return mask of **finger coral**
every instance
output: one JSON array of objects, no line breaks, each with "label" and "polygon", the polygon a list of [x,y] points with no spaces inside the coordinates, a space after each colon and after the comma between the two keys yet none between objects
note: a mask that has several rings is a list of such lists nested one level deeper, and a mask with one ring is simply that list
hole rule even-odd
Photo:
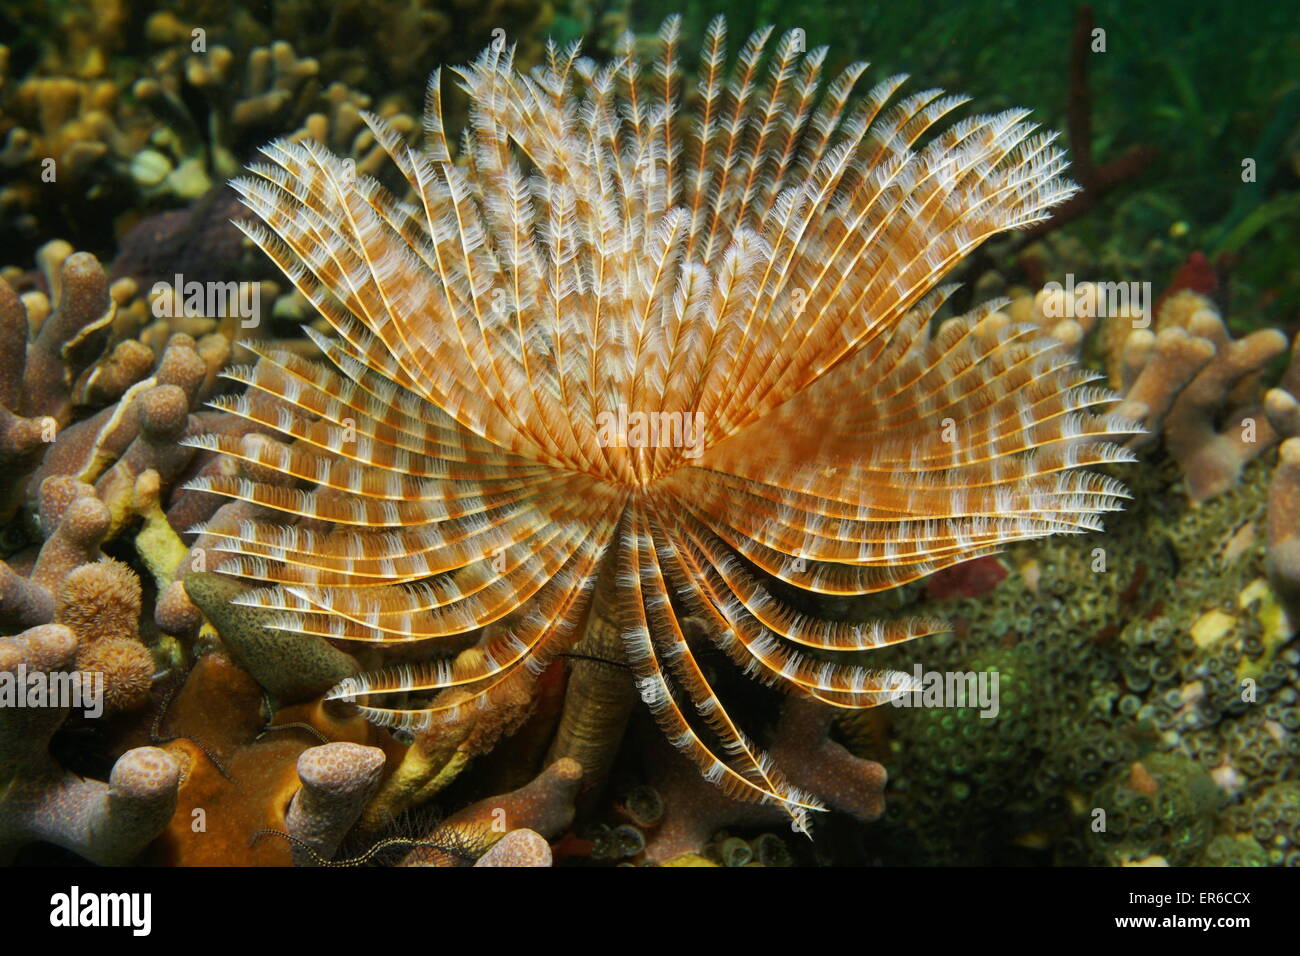
[{"label": "finger coral", "polygon": [[1287,337],[1277,329],[1263,329],[1233,340],[1223,319],[1207,298],[1186,290],[1167,300],[1157,315],[1156,332],[1140,330],[1129,333],[1120,346],[1122,378],[1118,385],[1125,390],[1125,413],[1144,421],[1150,433],[1141,440],[1153,441],[1152,433],[1160,432],[1166,449],[1183,471],[1190,499],[1198,502],[1226,491],[1236,483],[1244,466],[1293,432],[1298,423],[1289,394],[1300,391],[1300,364],[1294,359],[1278,388],[1262,396],[1257,385],[1269,362],[1287,353]]},{"label": "finger coral", "polygon": [[544,838],[534,830],[522,828],[507,834],[474,863],[475,867],[549,867],[552,862],[551,848]]},{"label": "finger coral", "polygon": [[510,843],[498,856],[505,854],[520,837],[512,836],[521,830],[534,832],[547,839],[558,837],[574,817],[574,797],[582,777],[582,769],[573,759],[565,758],[550,766],[524,787],[510,793],[484,799],[461,810],[435,828],[402,861],[402,866],[456,866],[465,858],[478,860],[509,839]]},{"label": "finger coral", "polygon": [[823,802],[788,779],[724,709],[682,628],[686,615],[702,619],[705,636],[756,679],[837,708],[871,708],[911,688],[907,676],[833,660],[943,631],[937,618],[837,624],[801,614],[776,596],[786,586],[828,596],[881,592],[1019,540],[1094,530],[1127,494],[1115,480],[1082,469],[1131,459],[1116,442],[1140,428],[1101,409],[1116,399],[1075,366],[1066,346],[1030,326],[990,320],[994,305],[933,327],[950,289],[937,287],[946,270],[990,236],[1038,222],[1073,193],[1061,151],[1017,110],[935,126],[965,100],[932,89],[900,97],[901,76],[883,80],[850,109],[864,63],[825,78],[826,53],[763,29],[746,40],[728,73],[723,19],[709,25],[692,107],[685,107],[675,17],[661,28],[659,60],[642,62],[629,35],[608,65],[551,47],[544,66],[524,75],[498,46],[456,73],[472,104],[457,160],[441,117],[441,72],[429,84],[426,149],[415,150],[379,116],[363,115],[415,198],[402,201],[315,142],[275,141],[236,187],[261,223],[243,227],[329,323],[307,329],[329,365],[256,344],[257,364],[226,373],[246,390],[212,404],[279,439],[253,444],[226,430],[184,440],[248,464],[255,475],[203,474],[188,485],[255,508],[250,520],[201,528],[218,539],[213,569],[264,585],[234,602],[273,613],[272,629],[382,649],[487,629],[477,652],[346,678],[334,689],[377,722],[416,731],[493,703],[517,673],[571,653],[571,684],[549,760],[575,759],[595,783],[618,743],[635,688],[673,744],[729,795],[778,805],[798,821]]},{"label": "finger coral", "polygon": [[21,299],[8,284],[0,280],[0,322],[8,342],[27,344],[25,348],[8,348],[0,364],[0,423],[2,427],[0,452],[17,456],[54,440],[54,431],[71,421],[74,387],[78,376],[85,372],[106,341],[116,311],[105,274],[97,260],[88,253],[75,253],[64,243],[52,243],[41,250],[49,268],[50,295],[39,294]]},{"label": "finger coral", "polygon": [[365,804],[379,783],[385,761],[385,753],[380,749],[347,742],[336,742],[305,750],[298,760],[297,769],[302,786],[291,802],[286,817],[287,831],[299,841],[294,844],[294,857],[296,865],[306,865],[314,859],[331,857],[360,814]]},{"label": "finger coral", "polygon": [[[176,806],[181,767],[172,755],[153,747],[134,748],[121,755],[114,765],[108,783],[87,779],[61,768],[49,753],[50,739],[69,714],[69,706],[5,706],[0,713],[0,857],[6,861],[18,847],[39,839],[63,846],[100,865],[128,864],[165,828]],[[78,637],[63,625],[49,624],[32,628],[18,636],[0,638],[0,671],[8,679],[24,673],[52,676],[75,670],[79,649]]]}]

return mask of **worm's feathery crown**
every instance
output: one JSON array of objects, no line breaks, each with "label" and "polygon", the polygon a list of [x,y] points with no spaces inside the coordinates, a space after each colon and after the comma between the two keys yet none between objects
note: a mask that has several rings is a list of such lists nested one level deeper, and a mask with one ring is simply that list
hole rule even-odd
[{"label": "worm's feathery crown", "polygon": [[[946,270],[991,235],[1035,222],[1072,193],[1062,153],[1018,111],[968,118],[924,138],[962,100],[931,89],[898,99],[899,76],[852,100],[865,63],[823,80],[824,48],[802,54],[796,36],[751,35],[728,71],[723,20],[708,26],[690,114],[677,64],[678,19],[667,20],[654,64],[639,61],[630,38],[608,66],[551,46],[546,64],[524,75],[508,49],[490,49],[457,73],[471,108],[456,164],[441,117],[441,73],[429,85],[424,149],[412,149],[376,115],[365,118],[410,188],[403,201],[315,143],[273,142],[237,188],[261,221],[245,229],[327,320],[331,333],[308,330],[329,365],[259,346],[257,364],[228,372],[246,391],[214,404],[278,436],[277,442],[211,434],[196,443],[244,460],[267,479],[204,477],[195,486],[261,507],[272,519],[204,529],[222,539],[223,570],[266,584],[241,601],[280,610],[278,628],[361,642],[409,642],[485,628],[481,654],[347,680],[336,696],[367,695],[368,717],[411,728],[491,701],[520,668],[535,673],[572,641],[605,553],[610,551],[626,652],[642,695],[671,741],[733,795],[781,804],[797,818],[820,803],[791,785],[729,718],[685,639],[682,615],[701,617],[713,641],[754,677],[839,707],[871,707],[910,689],[909,677],[835,662],[835,654],[885,646],[945,629],[934,619],[865,624],[823,622],[782,606],[754,570],[826,595],[878,592],[1023,539],[1090,530],[1127,495],[1117,482],[1079,467],[1127,459],[1112,439],[1138,428],[1093,410],[1113,400],[1049,338],[1003,321],[994,304],[930,330],[949,289],[935,287]],[[456,703],[411,704],[411,695],[455,686],[471,693]]]}]

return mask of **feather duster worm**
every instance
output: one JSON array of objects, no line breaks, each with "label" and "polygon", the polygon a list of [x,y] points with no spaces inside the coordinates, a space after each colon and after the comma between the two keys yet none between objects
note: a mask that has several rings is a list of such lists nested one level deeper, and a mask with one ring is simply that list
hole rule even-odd
[{"label": "feather duster worm", "polygon": [[[277,628],[353,642],[420,642],[485,628],[479,653],[350,679],[335,689],[378,722],[416,729],[494,698],[514,673],[539,670],[582,638],[631,669],[636,688],[673,744],[730,794],[781,805],[798,821],[820,801],[792,786],[728,715],[685,637],[683,619],[701,619],[710,639],[753,677],[840,708],[872,707],[910,689],[908,676],[837,663],[836,655],[896,644],[945,629],[936,619],[861,624],[821,621],[783,606],[766,584],[773,578],[822,595],[858,595],[890,588],[1022,539],[1092,530],[1127,494],[1115,480],[1082,469],[1129,458],[1112,439],[1140,429],[1099,411],[1114,399],[1055,342],[996,313],[997,302],[930,330],[949,291],[937,281],[988,236],[1035,223],[1072,194],[1063,154],[1018,111],[970,118],[931,132],[963,99],[928,90],[899,98],[900,76],[854,97],[865,63],[824,79],[825,48],[803,53],[795,35],[753,34],[727,70],[723,20],[708,26],[693,107],[683,109],[676,17],[663,25],[657,62],[639,61],[630,38],[607,66],[551,46],[544,66],[520,73],[509,49],[490,49],[456,74],[471,103],[457,163],[443,127],[439,72],[430,79],[424,149],[411,148],[376,115],[365,118],[410,188],[401,200],[315,143],[273,142],[237,188],[261,221],[245,230],[314,305],[333,331],[308,330],[326,363],[256,346],[258,362],[228,374],[247,389],[215,405],[283,437],[278,443],[213,434],[196,442],[279,474],[275,482],[211,476],[194,484],[277,515],[224,533],[222,570],[264,584],[241,602],[278,611]],[[594,761],[621,693],[611,680],[587,687],[564,716],[571,752]],[[439,704],[435,690],[466,689],[456,704]]]}]

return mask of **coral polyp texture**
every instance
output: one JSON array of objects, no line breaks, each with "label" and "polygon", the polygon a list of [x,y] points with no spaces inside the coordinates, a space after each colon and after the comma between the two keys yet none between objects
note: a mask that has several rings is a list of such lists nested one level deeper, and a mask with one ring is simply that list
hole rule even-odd
[{"label": "coral polyp texture", "polygon": [[[239,461],[239,469],[199,476],[186,487],[230,498],[239,514],[204,524],[210,569],[256,584],[232,602],[287,637],[349,642],[370,662],[396,648],[398,665],[343,679],[329,695],[354,701],[373,722],[420,733],[500,706],[562,654],[569,659],[568,687],[547,763],[572,757],[592,785],[607,773],[638,692],[673,745],[731,796],[778,805],[800,823],[823,799],[793,783],[728,714],[688,633],[711,642],[753,677],[828,708],[868,709],[913,689],[907,673],[864,668],[856,655],[946,630],[935,616],[848,623],[811,618],[779,597],[792,589],[839,597],[883,591],[1026,539],[1093,530],[1127,495],[1116,479],[1084,469],[1132,459],[1120,444],[1142,427],[1106,410],[1117,398],[1076,365],[1067,345],[988,306],[939,323],[945,271],[990,236],[1036,223],[1072,194],[1063,153],[1018,110],[938,124],[965,101],[933,89],[905,95],[901,76],[859,91],[865,63],[826,76],[826,49],[803,53],[798,34],[749,36],[728,70],[724,21],[709,24],[694,83],[680,75],[677,19],[664,22],[655,59],[642,61],[630,34],[607,64],[552,45],[541,66],[525,73],[499,43],[455,74],[471,105],[456,154],[442,117],[442,72],[431,77],[422,149],[375,114],[361,114],[410,189],[401,199],[316,142],[275,141],[235,186],[260,223],[240,224],[326,320],[306,331],[327,362],[257,342],[257,362],[224,373],[246,389],[210,403],[260,434],[229,429],[182,437],[184,445]],[[437,645],[477,633],[478,647],[450,656]]]}]

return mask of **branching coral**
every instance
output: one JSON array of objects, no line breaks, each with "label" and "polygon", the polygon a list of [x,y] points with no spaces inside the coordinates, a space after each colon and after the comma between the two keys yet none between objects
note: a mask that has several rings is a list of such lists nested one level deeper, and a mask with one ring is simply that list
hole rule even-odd
[{"label": "branching coral", "polygon": [[[145,308],[142,316],[132,281],[110,284],[95,257],[73,252],[66,243],[50,243],[39,252],[36,288],[19,295],[7,281],[0,281],[0,317],[15,346],[5,349],[3,383],[12,437],[25,421],[37,426],[38,443],[10,449],[3,485],[7,514],[23,506],[27,527],[15,520],[6,562],[0,563],[0,626],[23,635],[6,639],[6,663],[27,664],[29,673],[63,671],[95,681],[105,715],[143,710],[150,702],[156,676],[179,662],[176,645],[161,637],[142,615],[146,594],[167,585],[186,552],[161,509],[163,495],[178,482],[196,452],[178,442],[197,421],[189,412],[211,393],[217,369],[230,354],[221,336],[156,335],[157,323]],[[67,705],[50,708],[38,731],[13,731],[30,750],[5,756],[6,795],[2,818],[6,851],[35,839],[58,843],[96,862],[130,863],[163,828],[175,805],[180,766],[174,756],[148,747],[124,747],[109,784],[81,779],[49,755],[50,738],[64,725]],[[144,583],[132,566],[105,558],[103,548],[127,537],[146,573]],[[61,634],[71,641],[52,662],[43,661],[42,650]],[[83,721],[72,721],[69,738],[88,729]],[[5,275],[25,283],[12,269]]]},{"label": "branching coral", "polygon": [[[69,704],[44,700],[0,708],[0,858],[7,858],[24,843],[41,840],[62,846],[97,864],[114,865],[130,863],[162,830],[174,812],[181,767],[171,755],[153,747],[134,748],[121,755],[115,763],[108,783],[88,779],[62,769],[49,754],[50,739],[68,715]],[[63,625],[49,624],[30,629],[15,637],[0,638],[0,673],[17,682],[22,674],[28,675],[19,693],[26,693],[33,674],[48,682],[54,675],[74,672],[78,666],[79,642],[75,634]]]},{"label": "branching coral", "polygon": [[1166,301],[1156,319],[1156,332],[1132,332],[1123,342],[1121,354],[1126,398],[1132,403],[1125,411],[1143,420],[1152,434],[1158,433],[1167,452],[1179,463],[1192,501],[1202,501],[1234,486],[1244,465],[1276,445],[1280,437],[1294,435],[1298,423],[1289,394],[1300,391],[1300,360],[1292,359],[1292,366],[1277,389],[1262,397],[1257,382],[1270,362],[1287,352],[1287,338],[1277,330],[1261,330],[1234,340],[1210,302],[1194,292],[1182,292]]},{"label": "branching coral", "polygon": [[[252,147],[268,134],[300,127],[297,135],[314,135],[355,156],[362,167],[373,161],[374,142],[356,119],[356,109],[373,106],[365,73],[328,71],[324,77],[315,58],[297,54],[287,42],[266,43],[265,31],[243,11],[208,11],[200,22],[187,25],[163,10],[151,17],[144,41],[158,52],[151,56],[116,57],[108,69],[105,26],[118,20],[97,10],[84,21],[65,17],[35,38],[48,49],[31,76],[9,77],[10,49],[0,44],[0,169],[8,174],[0,192],[0,214],[6,226],[4,240],[25,244],[45,235],[78,230],[78,240],[105,246],[113,240],[113,222],[130,223],[141,205],[173,205],[206,197],[245,160]],[[375,108],[412,133],[416,124],[402,112],[406,103],[388,98]],[[51,38],[71,39],[87,50],[74,56],[54,49]],[[385,56],[424,38],[408,33],[388,41]],[[330,44],[324,39],[298,32],[294,38],[329,52]],[[93,209],[91,216],[75,216],[71,210]]]},{"label": "branching coral", "polygon": [[550,846],[542,835],[533,830],[522,828],[508,833],[474,863],[475,867],[549,867],[552,862],[552,852]]},{"label": "branching coral", "polygon": [[83,564],[64,577],[60,585],[55,621],[67,627],[79,638],[75,664],[81,672],[103,674],[105,713],[113,713],[138,709],[147,702],[156,668],[153,656],[140,640],[138,632],[141,608],[141,590],[139,580],[130,568],[119,562],[107,560],[91,564]]},{"label": "branching coral", "polygon": [[[582,767],[571,759],[562,757],[524,787],[510,793],[477,802],[451,816],[420,841],[428,846],[417,846],[401,861],[403,866],[453,866],[479,859],[519,830],[534,831],[543,838],[556,838],[568,827],[574,816],[574,799],[582,779]],[[504,855],[511,846],[523,838],[515,837],[499,855]]]},{"label": "branching coral", "polygon": [[[835,709],[808,699],[792,698],[786,705],[775,732],[770,752],[794,784],[820,796],[831,806],[865,823],[877,819],[883,811],[886,774],[881,764],[855,756],[827,736]],[[645,859],[665,863],[685,854],[700,854],[715,834],[724,828],[769,826],[781,819],[773,808],[756,807],[730,799],[706,783],[667,748],[660,745],[649,748],[654,755],[650,776],[664,809],[662,820],[655,819],[644,847]]]},{"label": "branching coral", "polygon": [[382,749],[345,742],[339,742],[311,748],[298,757],[297,768],[301,788],[290,803],[285,822],[288,833],[294,838],[294,863],[299,866],[308,865],[320,859],[330,859],[359,817],[366,802],[379,784],[386,758]]},{"label": "branching coral", "polygon": [[[155,76],[137,81],[132,94],[157,114],[168,135],[155,137],[148,164],[136,159],[137,178],[145,184],[192,199],[208,192],[216,181],[236,170],[239,142],[248,138],[251,130],[281,127],[306,114],[319,91],[317,62],[296,55],[290,43],[280,42],[271,46],[252,49],[242,64],[231,50],[220,45],[201,55],[185,54],[180,47],[173,51],[174,63],[157,63]],[[208,102],[209,128],[201,128],[183,99],[183,86],[196,91]]]},{"label": "branching coral", "polygon": [[6,620],[25,626],[50,622],[53,618],[56,591],[65,578],[79,566],[102,558],[100,547],[111,525],[111,514],[89,485],[66,479],[53,479],[41,485],[40,518],[46,539],[33,559],[27,578],[17,574],[9,564],[1,563],[4,586],[0,596],[0,611]]},{"label": "branching coral", "polygon": [[[58,204],[84,196],[94,188],[124,180],[130,159],[147,143],[148,127],[129,116],[122,108],[122,90],[114,80],[55,75],[31,76],[9,85],[0,101],[0,120],[11,119],[13,123],[0,125],[0,170],[4,170],[6,182],[0,188],[0,214],[15,237],[39,235],[40,226],[35,213],[47,204]],[[7,70],[7,49],[0,46],[0,76]]]},{"label": "branching coral", "polygon": [[1106,311],[1105,290],[1093,283],[1080,283],[1070,296],[1058,288],[1015,298],[1004,312],[1011,321],[1034,324],[1081,355],[1087,341],[1095,334],[1112,386],[1125,397],[1116,414],[1142,422],[1147,432],[1129,440],[1128,446],[1141,451],[1159,444],[1179,463],[1192,501],[1203,501],[1234,486],[1244,466],[1300,429],[1300,415],[1295,408],[1294,392],[1300,391],[1300,360],[1294,358],[1275,389],[1264,392],[1257,385],[1270,364],[1288,351],[1286,336],[1276,329],[1263,329],[1234,340],[1212,301],[1188,289],[1161,297],[1154,315],[1139,313],[1136,303],[1119,303],[1117,312],[1099,323],[1099,315]]},{"label": "branching coral", "polygon": [[50,278],[51,296],[38,294],[21,299],[8,284],[0,280],[0,322],[10,343],[31,343],[25,348],[6,348],[0,367],[0,401],[3,405],[4,452],[11,455],[32,451],[42,442],[53,442],[55,431],[70,422],[77,380],[90,366],[106,343],[116,307],[108,292],[108,281],[97,260],[87,253],[72,253],[70,248],[63,244],[41,250]]}]

